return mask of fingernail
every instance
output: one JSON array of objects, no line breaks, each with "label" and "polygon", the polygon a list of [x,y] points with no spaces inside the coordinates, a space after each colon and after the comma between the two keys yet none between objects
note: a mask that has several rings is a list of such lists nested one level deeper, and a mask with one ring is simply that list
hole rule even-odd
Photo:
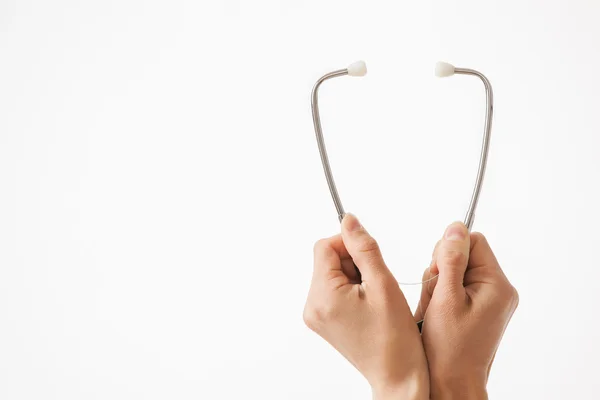
[{"label": "fingernail", "polygon": [[449,226],[446,231],[444,236],[446,240],[453,241],[461,241],[465,239],[466,237],[466,228],[462,223],[456,222]]},{"label": "fingernail", "polygon": [[363,228],[362,227],[362,226],[357,218],[353,214],[349,213],[347,213],[344,218],[344,222],[346,226],[346,228],[350,231],[357,231]]}]

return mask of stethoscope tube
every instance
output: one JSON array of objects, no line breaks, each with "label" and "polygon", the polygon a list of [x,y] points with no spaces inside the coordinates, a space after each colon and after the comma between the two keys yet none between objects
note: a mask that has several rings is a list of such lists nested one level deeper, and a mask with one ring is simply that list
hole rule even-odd
[{"label": "stethoscope tube", "polygon": [[[476,76],[483,82],[486,94],[486,113],[483,138],[476,180],[467,212],[463,223],[471,230],[475,218],[475,214],[484,180],[487,164],[490,142],[493,113],[493,92],[491,84],[487,78],[481,73],[475,70],[463,68],[456,68],[448,64],[443,63],[439,63],[436,69],[437,76],[450,76],[455,74]],[[345,211],[343,206],[335,183],[326,148],[323,135],[318,102],[318,94],[320,86],[326,81],[330,79],[342,76],[349,75],[349,68],[331,72],[321,77],[315,84],[312,90],[311,101],[312,114],[317,143],[323,168],[330,192],[335,206],[340,223],[345,215]],[[437,72],[440,67],[442,72]]]},{"label": "stethoscope tube", "polygon": [[493,92],[490,81],[481,73],[471,69],[455,68],[454,74],[470,75],[478,77],[483,82],[486,94],[486,113],[483,138],[477,175],[475,184],[468,210],[465,218],[464,223],[470,231],[474,222],[475,214],[481,191],[486,170],[489,150],[493,115]]},{"label": "stethoscope tube", "polygon": [[318,91],[322,83],[329,79],[341,76],[348,75],[348,69],[344,69],[331,72],[323,76],[317,81],[312,90],[311,104],[313,120],[316,137],[322,164],[328,185],[338,216],[339,222],[341,222],[345,214],[345,212],[338,193],[331,169],[327,153],[323,136],[319,110],[318,101]]}]

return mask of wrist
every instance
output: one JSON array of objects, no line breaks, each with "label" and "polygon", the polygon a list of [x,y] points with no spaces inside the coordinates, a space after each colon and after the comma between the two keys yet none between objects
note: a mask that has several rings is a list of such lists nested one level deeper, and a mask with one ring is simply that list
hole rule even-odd
[{"label": "wrist", "polygon": [[437,378],[431,380],[431,400],[487,400],[486,379],[484,378],[470,377],[453,377],[442,379]]},{"label": "wrist", "polygon": [[430,390],[428,376],[426,375],[421,375],[412,377],[400,383],[396,384],[384,383],[372,386],[373,400],[429,400]]}]

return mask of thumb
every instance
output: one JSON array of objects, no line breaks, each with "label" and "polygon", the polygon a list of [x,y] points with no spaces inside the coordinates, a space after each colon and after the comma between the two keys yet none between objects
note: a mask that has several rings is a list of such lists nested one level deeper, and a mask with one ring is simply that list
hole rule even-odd
[{"label": "thumb", "polygon": [[361,274],[363,281],[380,281],[388,278],[392,275],[385,263],[382,256],[377,242],[364,228],[356,217],[351,214],[346,214],[342,222],[342,239],[347,250]]},{"label": "thumb", "polygon": [[463,281],[469,258],[470,242],[470,236],[467,228],[462,222],[456,222],[447,227],[443,238],[440,242],[436,251],[434,269],[437,267],[439,275],[437,286],[442,287],[453,292],[459,293],[464,290]]}]

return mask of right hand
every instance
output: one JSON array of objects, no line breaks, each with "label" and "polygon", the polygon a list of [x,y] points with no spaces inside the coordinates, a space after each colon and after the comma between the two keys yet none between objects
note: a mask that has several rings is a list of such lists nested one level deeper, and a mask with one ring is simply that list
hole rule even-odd
[{"label": "right hand", "polygon": [[[348,214],[343,218],[341,235],[318,241],[314,250],[314,273],[304,312],[304,319],[308,327],[327,341],[351,362],[365,377],[373,388],[373,398],[378,400],[397,399],[429,399],[429,387],[427,363],[420,336],[411,311],[394,277],[386,265],[376,242],[353,215]],[[353,265],[359,269],[362,276],[361,281]]]},{"label": "right hand", "polygon": [[419,305],[415,314],[417,320],[423,319],[422,338],[429,365],[431,392],[431,399],[487,399],[486,385],[493,360],[504,332],[518,304],[518,293],[505,276],[484,236],[478,232],[470,234],[463,223],[454,223],[448,227],[442,240],[436,245],[431,266],[425,271],[424,281],[439,273],[438,277],[424,284]]}]

